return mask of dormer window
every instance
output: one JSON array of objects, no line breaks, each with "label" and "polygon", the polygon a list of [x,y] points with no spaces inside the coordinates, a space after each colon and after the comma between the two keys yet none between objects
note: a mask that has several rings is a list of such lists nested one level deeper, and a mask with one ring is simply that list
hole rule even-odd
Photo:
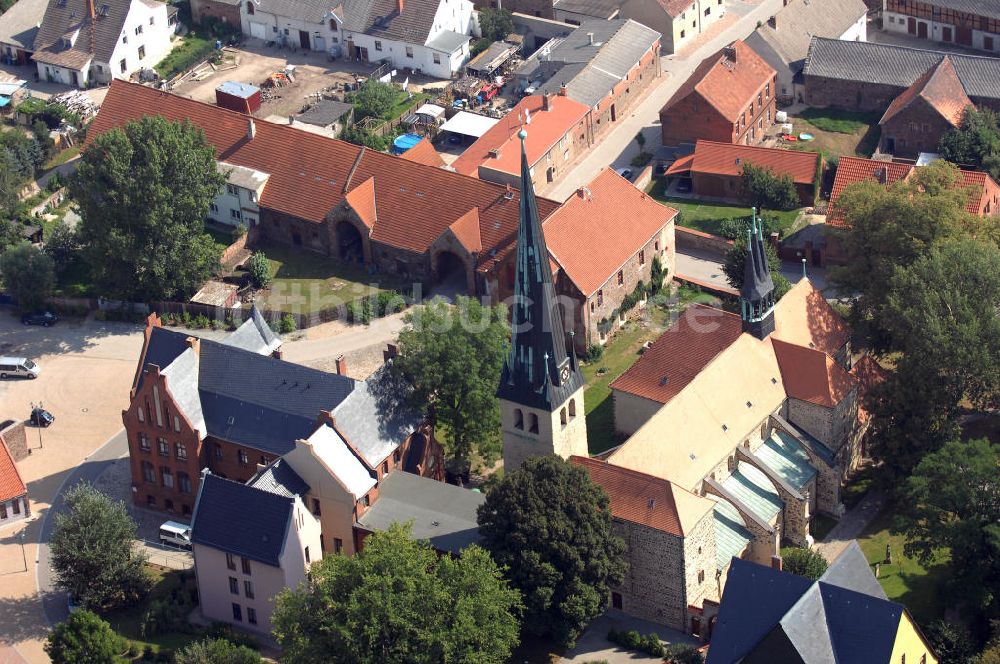
[{"label": "dormer window", "polygon": [[102,4],[99,9],[98,14],[102,17],[108,17],[110,10],[110,6],[107,4]]}]

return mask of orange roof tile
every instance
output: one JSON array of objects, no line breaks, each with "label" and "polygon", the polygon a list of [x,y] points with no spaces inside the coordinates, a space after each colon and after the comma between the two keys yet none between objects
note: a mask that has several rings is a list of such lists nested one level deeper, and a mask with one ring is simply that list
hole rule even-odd
[{"label": "orange roof tile", "polygon": [[431,166],[442,167],[445,163],[430,141],[426,138],[422,138],[419,142],[402,154],[402,158],[411,161]]},{"label": "orange roof tile", "polygon": [[630,368],[610,384],[611,389],[626,392],[665,404],[682,391],[713,359],[737,340],[742,333],[742,321],[738,315],[704,305],[694,304],[687,308],[674,324],[649,347]]},{"label": "orange roof tile", "polygon": [[4,502],[23,495],[27,494],[27,489],[21,477],[5,441],[0,438],[0,502]]},{"label": "orange roof tile", "polygon": [[892,101],[878,124],[884,124],[918,99],[923,99],[954,127],[960,126],[964,110],[972,104],[950,58],[946,54],[938,64],[930,68],[909,87]]},{"label": "orange roof tile", "polygon": [[847,343],[851,335],[851,329],[838,313],[834,310],[821,292],[815,288],[808,279],[800,279],[777,303],[775,309],[775,330],[772,336],[780,340],[834,355]]},{"label": "orange roof tile", "polygon": [[740,145],[703,140],[697,140],[690,169],[692,173],[703,173],[721,175],[739,176],[745,163],[752,163],[757,166],[769,168],[778,175],[789,175],[796,184],[811,184],[815,179],[821,154],[772,148]]},{"label": "orange roof tile", "polygon": [[772,345],[780,369],[785,390],[788,397],[831,408],[837,405],[850,391],[858,386],[858,381],[830,356],[823,352],[772,338]]},{"label": "orange roof tile", "polygon": [[610,497],[610,508],[613,518],[643,525],[682,538],[696,523],[699,518],[711,512],[713,504],[707,499],[691,494],[667,480],[595,459],[572,455],[570,462],[586,470],[593,482],[601,486]]},{"label": "orange roof tile", "polygon": [[473,208],[453,223],[450,228],[455,236],[467,251],[471,253],[482,252],[482,242],[480,232],[480,222],[477,208]]},{"label": "orange roof tile", "polygon": [[610,168],[606,168],[584,189],[579,190],[545,221],[543,229],[549,251],[584,296],[592,295],[631,258],[676,217],[677,211],[654,200]]},{"label": "orange roof tile", "polygon": [[[345,199],[345,193],[373,178],[378,214],[371,239],[393,246],[422,254],[453,222],[478,206],[484,248],[489,249],[508,242],[517,234],[519,191],[508,199],[505,187],[393,156],[283,125],[255,120],[256,134],[252,140],[247,137],[248,117],[236,112],[116,79],[112,83],[99,113],[88,132],[88,140],[101,133],[148,115],[159,115],[171,120],[188,120],[202,128],[221,160],[271,174],[260,200],[260,206],[316,223],[323,223],[327,213]],[[559,206],[553,201],[538,197],[539,215],[544,219]]]},{"label": "orange roof tile", "polygon": [[736,59],[735,64],[725,55],[727,47],[722,49],[702,62],[661,110],[662,115],[682,99],[692,94],[697,94],[729,121],[734,123],[756,96],[759,89],[776,75],[775,70],[741,40],[736,40],[729,46],[735,49]]},{"label": "orange roof tile", "polygon": [[[509,174],[518,174],[520,170],[520,146],[517,134],[523,125],[528,135],[525,145],[529,165],[533,166],[547,153],[591,111],[588,107],[566,96],[549,95],[549,110],[544,110],[544,95],[531,95],[523,98],[505,118],[493,126],[470,146],[463,153],[451,166],[458,172],[467,175],[478,176],[480,166]],[[530,124],[525,125],[521,122],[530,115]],[[490,151],[496,151],[496,157]]]},{"label": "orange roof tile", "polygon": [[366,226],[371,230],[376,225],[377,217],[377,212],[375,196],[375,181],[374,177],[370,177],[362,184],[348,192],[345,196],[345,200],[358,215]]}]

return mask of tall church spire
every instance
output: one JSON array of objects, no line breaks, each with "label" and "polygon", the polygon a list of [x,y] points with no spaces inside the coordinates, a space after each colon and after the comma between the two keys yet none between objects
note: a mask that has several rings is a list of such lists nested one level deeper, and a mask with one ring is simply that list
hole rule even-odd
[{"label": "tall church spire", "polygon": [[567,354],[563,323],[554,288],[548,252],[543,234],[524,146],[526,133],[523,128],[518,135],[521,140],[521,179],[520,216],[516,254],[515,291],[511,314],[512,332],[510,353],[504,364],[497,396],[515,403],[551,411],[582,386],[583,382],[575,357]]},{"label": "tall church spire", "polygon": [[743,283],[740,294],[741,315],[743,322],[743,331],[748,332],[760,339],[766,338],[774,329],[774,289],[761,229],[757,222],[755,207],[752,211],[751,227],[748,231],[747,254],[745,262]]}]

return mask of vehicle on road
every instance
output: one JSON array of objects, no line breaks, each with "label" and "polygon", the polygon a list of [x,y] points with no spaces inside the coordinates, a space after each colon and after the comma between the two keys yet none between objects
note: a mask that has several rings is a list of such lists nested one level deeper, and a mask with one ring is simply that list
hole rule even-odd
[{"label": "vehicle on road", "polygon": [[39,311],[22,315],[21,322],[25,325],[40,325],[44,327],[48,327],[58,322],[59,318],[57,315],[49,311]]},{"label": "vehicle on road", "polygon": [[191,529],[190,525],[173,521],[167,521],[160,526],[159,533],[159,537],[160,543],[168,546],[185,549],[191,549]]},{"label": "vehicle on road", "polygon": [[6,379],[9,377],[22,377],[30,379],[34,379],[39,375],[41,368],[35,363],[27,358],[19,357],[0,357],[0,379]]},{"label": "vehicle on road", "polygon": [[630,181],[632,180],[633,171],[629,168],[615,168],[616,172],[622,177]]},{"label": "vehicle on road", "polygon": [[33,408],[29,417],[29,421],[33,426],[45,428],[54,423],[55,418],[51,413],[40,406],[33,407]]}]

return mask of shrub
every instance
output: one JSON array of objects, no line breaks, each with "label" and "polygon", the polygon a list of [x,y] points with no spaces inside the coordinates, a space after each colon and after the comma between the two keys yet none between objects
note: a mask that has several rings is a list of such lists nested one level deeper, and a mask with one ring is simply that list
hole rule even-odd
[{"label": "shrub", "polygon": [[587,362],[595,362],[601,359],[603,355],[604,349],[603,345],[594,343],[589,345],[586,350],[585,358]]},{"label": "shrub", "polygon": [[790,176],[786,174],[778,175],[769,168],[756,166],[749,162],[745,162],[742,167],[743,200],[748,204],[761,208],[784,210],[793,210],[799,206],[799,200],[795,186]]},{"label": "shrub", "polygon": [[654,255],[652,260],[651,271],[650,293],[654,295],[658,293],[662,287],[665,273],[662,263],[658,255]]},{"label": "shrub", "polygon": [[263,252],[259,251],[255,251],[246,262],[245,268],[249,277],[252,286],[256,289],[261,289],[265,288],[270,284],[272,277],[272,272],[270,264]]},{"label": "shrub", "polygon": [[295,319],[292,315],[287,313],[280,319],[279,326],[279,332],[283,334],[288,334],[293,332],[297,329]]},{"label": "shrub", "polygon": [[608,634],[608,640],[629,649],[634,650],[658,657],[662,657],[667,653],[658,635],[654,633],[644,636],[635,630],[624,631],[611,629]]},{"label": "shrub", "polygon": [[236,225],[232,231],[232,238],[234,242],[246,235],[248,229],[246,225],[241,222]]},{"label": "shrub", "polygon": [[825,558],[815,550],[794,547],[783,550],[784,569],[789,572],[809,579],[816,580],[826,571],[828,564]]},{"label": "shrub", "polygon": [[225,319],[225,329],[228,331],[233,331],[237,329],[237,324],[235,320],[231,314],[228,314]]},{"label": "shrub", "polygon": [[192,324],[195,329],[205,329],[210,327],[210,320],[203,314],[199,314],[193,319]]},{"label": "shrub", "polygon": [[672,664],[703,664],[704,658],[702,654],[695,648],[691,646],[682,644],[671,644],[665,648],[664,658]]}]

